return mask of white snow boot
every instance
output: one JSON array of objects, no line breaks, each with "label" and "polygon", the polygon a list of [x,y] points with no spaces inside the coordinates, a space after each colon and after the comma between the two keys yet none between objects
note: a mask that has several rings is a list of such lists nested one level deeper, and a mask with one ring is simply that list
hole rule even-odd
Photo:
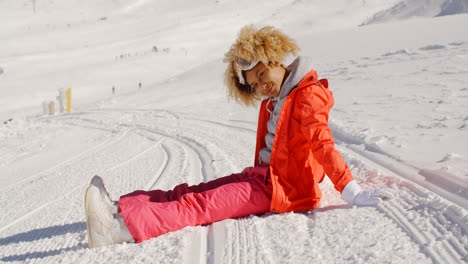
[{"label": "white snow boot", "polygon": [[[113,214],[113,209],[114,207],[109,205],[109,201],[111,201],[103,184],[99,186],[104,187],[102,188],[97,187],[96,183],[102,183],[102,178],[100,181],[95,179],[100,179],[95,176],[91,182],[90,186],[87,188],[85,198],[85,208],[88,237],[88,244],[89,248],[99,247],[116,243],[131,242],[135,241],[129,232],[122,218],[121,214]],[[104,196],[102,190],[104,190],[105,194]]]},{"label": "white snow boot", "polygon": [[96,175],[92,178],[91,182],[91,186],[92,185],[96,186],[99,189],[102,199],[106,205],[106,206],[110,208],[112,214],[117,214],[118,210],[118,202],[116,201],[111,200],[110,196],[105,187],[103,180],[100,176]]}]

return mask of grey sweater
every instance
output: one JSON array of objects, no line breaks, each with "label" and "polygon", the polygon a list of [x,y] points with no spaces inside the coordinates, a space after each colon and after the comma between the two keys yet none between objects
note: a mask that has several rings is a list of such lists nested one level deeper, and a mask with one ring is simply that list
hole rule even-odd
[{"label": "grey sweater", "polygon": [[312,64],[311,58],[307,57],[298,57],[287,67],[287,71],[290,72],[287,78],[284,82],[280,90],[279,96],[275,98],[273,97],[270,98],[267,107],[271,102],[273,105],[271,112],[270,117],[267,123],[267,128],[268,132],[265,137],[266,147],[260,150],[259,155],[259,159],[260,163],[264,162],[269,164],[270,162],[271,153],[275,135],[276,129],[281,111],[286,98],[291,92],[291,91],[297,87],[299,83],[302,79],[309,71],[313,69]]}]

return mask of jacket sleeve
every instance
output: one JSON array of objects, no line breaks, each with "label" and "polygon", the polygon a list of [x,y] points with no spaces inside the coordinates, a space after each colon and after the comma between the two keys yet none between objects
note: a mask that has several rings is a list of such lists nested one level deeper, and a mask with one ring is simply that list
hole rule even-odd
[{"label": "jacket sleeve", "polygon": [[[257,129],[256,144],[255,157],[254,162],[254,166],[260,165],[259,164],[259,154],[261,149],[265,147],[266,147],[265,136],[267,133],[267,121],[269,118],[269,113],[270,112],[266,111],[267,107],[267,101],[269,100],[264,100],[261,104],[259,112],[258,125]],[[268,108],[271,109],[271,107]]]},{"label": "jacket sleeve", "polygon": [[301,125],[301,131],[309,141],[312,153],[314,157],[323,168],[327,175],[334,184],[336,191],[342,192],[347,183],[353,180],[352,174],[339,152],[335,149],[333,136],[328,125],[328,116],[329,112],[332,107],[334,102],[332,93],[324,86],[313,85],[301,90],[297,95],[294,106],[293,116]]}]

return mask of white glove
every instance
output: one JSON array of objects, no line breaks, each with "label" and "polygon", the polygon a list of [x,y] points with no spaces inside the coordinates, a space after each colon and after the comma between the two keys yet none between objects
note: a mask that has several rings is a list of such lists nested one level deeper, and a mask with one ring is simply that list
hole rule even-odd
[{"label": "white glove", "polygon": [[362,190],[360,186],[353,180],[347,184],[343,190],[341,198],[347,202],[354,205],[361,206],[375,206],[383,200],[389,200],[393,198],[395,191],[391,189],[387,188],[381,188]]}]

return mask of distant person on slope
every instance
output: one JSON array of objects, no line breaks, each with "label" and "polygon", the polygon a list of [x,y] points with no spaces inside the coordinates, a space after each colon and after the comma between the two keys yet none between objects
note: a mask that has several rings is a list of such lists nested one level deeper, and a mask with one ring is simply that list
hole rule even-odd
[{"label": "distant person on slope", "polygon": [[203,225],[230,218],[236,218],[253,214],[295,212],[313,209],[317,207],[321,198],[321,192],[318,184],[327,175],[346,202],[360,206],[373,206],[393,196],[391,188],[361,190],[341,156],[335,148],[332,134],[328,126],[328,114],[333,105],[333,96],[325,79],[319,80],[316,73],[312,68],[312,60],[306,57],[298,57],[287,67],[281,63],[290,54],[296,55],[299,49],[294,40],[273,27],[257,29],[253,26],[247,26],[241,29],[239,37],[226,54],[224,60],[227,64],[225,79],[230,97],[247,106],[253,106],[264,97],[260,109],[254,167],[249,167],[238,173],[194,186],[182,184],[169,191],[156,190],[148,191],[136,191],[120,197],[118,203],[111,200],[100,177],[95,176],[87,190],[85,199],[89,246],[95,247],[124,242],[139,242],[190,226]]}]

